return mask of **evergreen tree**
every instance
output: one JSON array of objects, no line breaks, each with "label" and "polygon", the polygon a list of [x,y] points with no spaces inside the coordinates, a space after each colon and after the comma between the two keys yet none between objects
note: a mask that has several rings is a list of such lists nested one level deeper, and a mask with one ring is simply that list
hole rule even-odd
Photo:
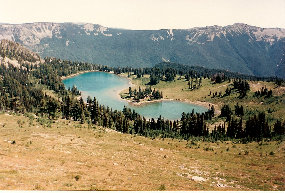
[{"label": "evergreen tree", "polygon": [[281,121],[277,120],[275,124],[274,125],[273,130],[273,134],[276,135],[284,135],[285,133],[285,123],[284,121],[282,125]]},{"label": "evergreen tree", "polygon": [[228,105],[224,105],[221,109],[221,112],[220,117],[226,117],[227,118],[226,121],[229,121],[231,117],[232,113],[232,110],[231,109]]},{"label": "evergreen tree", "polygon": [[242,105],[240,106],[239,106],[238,102],[235,106],[235,114],[238,116],[243,116],[244,114],[244,110]]}]

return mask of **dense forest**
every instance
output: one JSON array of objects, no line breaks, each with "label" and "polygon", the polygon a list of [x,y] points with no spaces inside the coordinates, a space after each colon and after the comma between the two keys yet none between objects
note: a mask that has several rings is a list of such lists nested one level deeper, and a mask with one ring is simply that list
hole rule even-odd
[{"label": "dense forest", "polygon": [[[60,118],[112,128],[120,132],[127,133],[136,134],[148,137],[160,137],[188,139],[192,137],[199,137],[205,140],[220,140],[237,139],[249,141],[254,140],[258,141],[267,138],[279,137],[285,134],[285,121],[277,120],[271,127],[268,123],[266,116],[264,112],[260,112],[250,117],[246,120],[243,119],[244,111],[244,107],[236,104],[234,112],[226,105],[222,107],[220,117],[226,117],[226,121],[218,126],[211,130],[207,127],[207,121],[211,120],[214,116],[215,109],[212,105],[207,112],[199,114],[194,112],[190,113],[182,113],[180,120],[166,120],[161,117],[155,119],[153,118],[148,120],[129,108],[125,108],[121,111],[113,110],[108,107],[98,104],[96,98],[91,99],[89,96],[85,103],[82,98],[78,97],[80,93],[76,88],[66,89],[63,84],[61,77],[76,73],[82,71],[91,71],[95,70],[108,72],[113,71],[117,74],[124,72],[124,73],[133,74],[139,77],[149,73],[151,86],[159,81],[172,81],[176,75],[183,76],[190,82],[189,86],[193,87],[192,79],[195,83],[196,87],[199,87],[199,82],[202,81],[202,77],[207,77],[212,78],[213,82],[229,81],[233,79],[233,88],[229,90],[235,90],[240,93],[240,97],[244,97],[250,88],[247,82],[248,79],[259,79],[259,78],[221,71],[209,70],[202,68],[194,68],[181,65],[173,65],[171,69],[169,64],[161,64],[153,68],[134,69],[132,68],[110,68],[106,66],[77,62],[66,61],[54,58],[45,58],[44,62],[37,65],[22,64],[26,68],[19,68],[10,64],[6,66],[2,64],[0,67],[0,111],[12,111],[18,113],[32,112],[38,116],[46,117],[49,119],[55,119]],[[161,98],[162,94],[154,90],[150,89],[135,91],[129,89],[130,96],[139,99],[143,98],[145,94],[151,94],[152,97]],[[271,97],[272,93],[266,89],[263,88],[260,92],[256,92],[256,97],[263,96]],[[47,90],[52,90],[58,98],[48,94]],[[26,62],[28,56],[22,56],[22,60]],[[275,78],[271,79],[277,82],[283,81]],[[4,53],[0,52],[2,58]],[[226,94],[231,94],[228,90]]]}]

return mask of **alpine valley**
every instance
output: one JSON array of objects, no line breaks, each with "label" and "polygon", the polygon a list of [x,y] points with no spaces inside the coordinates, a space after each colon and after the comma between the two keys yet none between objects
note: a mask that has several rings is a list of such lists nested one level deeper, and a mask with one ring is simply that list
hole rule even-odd
[{"label": "alpine valley", "polygon": [[285,54],[285,29],[266,29],[240,24],[222,27],[218,26],[180,30],[176,29],[154,30],[135,30],[113,29],[91,24],[58,23],[0,24],[0,190],[92,190],[187,191],[201,190],[212,191],[285,191]]},{"label": "alpine valley", "polygon": [[166,62],[179,63],[194,66],[202,66],[208,68],[228,70],[256,76],[277,76],[285,79],[285,29],[277,28],[262,28],[239,23],[222,27],[216,26],[199,27],[188,29],[135,30],[108,28],[95,24],[57,23],[43,23],[13,24],[0,24],[0,39],[8,39],[19,43],[37,53],[42,57],[51,56],[63,59],[88,62],[111,66],[126,67],[151,67],[160,62]]}]

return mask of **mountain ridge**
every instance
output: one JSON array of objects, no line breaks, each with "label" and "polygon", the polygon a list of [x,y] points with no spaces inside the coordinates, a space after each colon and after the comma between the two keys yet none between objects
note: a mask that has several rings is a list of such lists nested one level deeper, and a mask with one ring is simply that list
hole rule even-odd
[{"label": "mountain ridge", "polygon": [[42,56],[52,56],[64,59],[77,60],[114,66],[150,67],[162,61],[167,61],[186,64],[191,66],[196,65],[211,68],[215,68],[227,70],[259,76],[278,76],[284,78],[285,75],[280,74],[284,65],[280,64],[284,57],[285,47],[285,29],[279,28],[262,28],[241,23],[236,23],[232,25],[222,26],[210,26],[185,29],[138,30],[134,30],[111,28],[96,24],[84,23],[80,24],[70,23],[61,23],[39,22],[38,23],[20,24],[8,24],[0,25],[0,39],[7,39],[18,42]]}]

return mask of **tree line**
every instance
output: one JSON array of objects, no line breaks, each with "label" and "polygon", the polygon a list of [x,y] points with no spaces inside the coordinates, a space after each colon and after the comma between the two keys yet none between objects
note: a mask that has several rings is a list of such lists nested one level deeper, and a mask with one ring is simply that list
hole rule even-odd
[{"label": "tree line", "polygon": [[[62,102],[56,105],[57,101],[49,102],[43,104],[43,108],[49,110],[43,111],[41,109],[41,113],[47,113],[49,117],[53,117],[54,112],[58,111],[63,118],[76,121],[83,123],[87,122],[101,126],[115,129],[120,132],[140,135],[148,137],[155,137],[188,139],[192,137],[201,137],[205,139],[218,140],[240,139],[248,141],[259,141],[265,138],[271,138],[275,136],[285,135],[285,122],[276,121],[272,129],[269,125],[264,112],[261,112],[251,117],[244,122],[242,118],[243,113],[243,108],[237,104],[235,107],[235,114],[240,116],[239,120],[231,115],[223,124],[216,127],[211,131],[207,126],[206,120],[210,120],[213,115],[214,108],[212,106],[206,113],[182,113],[180,120],[166,120],[160,116],[156,120],[152,118],[148,120],[129,108],[124,107],[123,111],[113,110],[108,107],[99,104],[96,98],[91,99],[89,96],[85,104],[81,97],[79,100],[75,98],[66,97]],[[228,116],[226,108],[223,108],[220,116]]]}]

